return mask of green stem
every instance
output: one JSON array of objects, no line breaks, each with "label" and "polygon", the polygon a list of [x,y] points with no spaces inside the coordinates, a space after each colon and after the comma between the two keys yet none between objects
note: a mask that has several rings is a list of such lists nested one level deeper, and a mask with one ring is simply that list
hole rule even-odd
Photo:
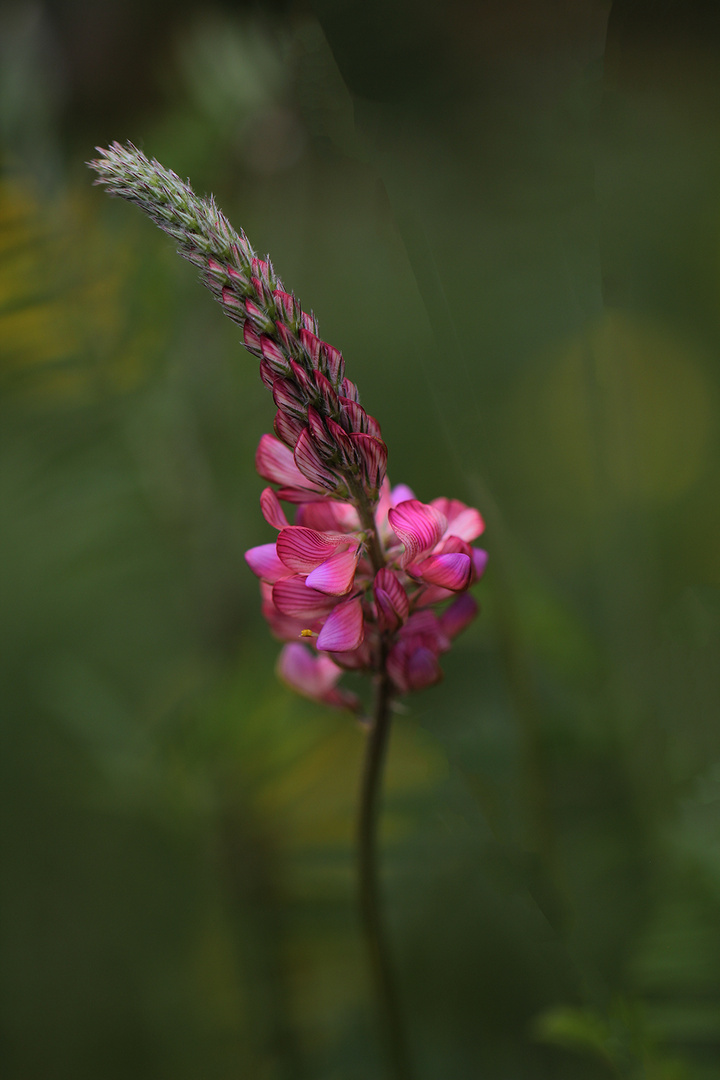
[{"label": "green stem", "polygon": [[370,968],[379,1021],[384,1037],[394,1080],[413,1080],[397,992],[390,963],[380,905],[377,866],[377,818],[383,768],[390,734],[392,685],[386,669],[387,644],[384,640],[381,647],[380,668],[376,690],[375,715],[368,735],[362,779],[357,838],[360,915],[370,963]]}]

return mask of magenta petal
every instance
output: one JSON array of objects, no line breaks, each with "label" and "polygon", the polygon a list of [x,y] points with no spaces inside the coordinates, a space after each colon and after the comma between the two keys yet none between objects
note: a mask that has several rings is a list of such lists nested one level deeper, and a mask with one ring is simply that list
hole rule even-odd
[{"label": "magenta petal", "polygon": [[317,648],[324,651],[341,652],[351,651],[359,647],[362,642],[364,635],[362,605],[359,598],[354,598],[337,605],[326,620],[316,642]]},{"label": "magenta petal", "polygon": [[414,562],[423,554],[433,549],[444,533],[447,523],[446,518],[435,508],[412,498],[400,503],[388,511],[388,520],[391,527],[405,547],[405,551],[399,561],[403,568]]},{"label": "magenta petal", "polygon": [[416,499],[415,494],[409,486],[404,484],[400,484],[392,488],[390,495],[391,503],[391,507],[396,507],[402,502]]},{"label": "magenta petal", "polygon": [[479,608],[477,603],[469,593],[465,593],[456,598],[440,617],[440,625],[448,637],[452,639],[468,626],[477,615]]},{"label": "magenta petal", "polygon": [[256,470],[261,477],[271,482],[297,488],[308,488],[307,480],[296,466],[292,451],[275,437],[267,434],[261,437],[256,453],[255,460]]},{"label": "magenta petal", "polygon": [[245,558],[250,568],[258,577],[267,582],[274,583],[282,578],[290,577],[290,569],[278,559],[275,543],[254,547],[245,552]]},{"label": "magenta petal", "polygon": [[294,459],[299,472],[306,478],[305,483],[309,481],[316,489],[329,492],[334,492],[339,485],[339,479],[327,466],[322,459],[307,427],[299,436],[294,453]]},{"label": "magenta petal", "polygon": [[478,548],[471,548],[471,555],[476,578],[480,578],[484,574],[488,560],[488,553],[486,550]]},{"label": "magenta petal", "polygon": [[289,526],[287,518],[273,489],[268,487],[263,490],[260,497],[260,501],[261,511],[266,521],[273,527],[279,530]]},{"label": "magenta petal", "polygon": [[476,509],[470,507],[466,507],[453,519],[448,522],[448,534],[459,538],[469,543],[480,535],[484,530],[484,522],[482,517]]},{"label": "magenta petal", "polygon": [[318,698],[334,687],[343,672],[328,656],[317,656],[306,646],[301,643],[291,643],[284,647],[278,660],[277,669],[280,678],[294,689],[313,698]]},{"label": "magenta petal", "polygon": [[306,586],[304,577],[298,575],[278,580],[273,586],[272,593],[272,600],[277,610],[284,614],[303,619],[310,620],[323,617],[329,613],[337,603],[337,598],[326,595]]},{"label": "magenta petal", "polygon": [[430,649],[421,646],[411,652],[407,660],[405,672],[406,681],[410,690],[417,690],[425,688],[436,683],[442,679],[442,671],[436,657]]},{"label": "magenta petal", "polygon": [[378,614],[378,622],[382,631],[394,632],[407,618],[409,610],[409,601],[407,595],[396,574],[387,568],[383,568],[376,574],[374,584],[374,592]]},{"label": "magenta petal", "polygon": [[346,548],[351,539],[346,534],[322,532],[302,526],[287,526],[278,534],[277,547],[278,556],[290,569],[306,575],[338,552],[342,548]]},{"label": "magenta petal", "polygon": [[357,511],[351,504],[329,499],[307,502],[298,507],[295,520],[297,525],[301,525],[323,531],[342,532],[352,532],[360,529],[360,523]]},{"label": "magenta petal", "polygon": [[468,555],[461,553],[452,553],[431,556],[411,568],[412,573],[420,577],[425,582],[458,592],[468,588],[472,572],[472,560]]},{"label": "magenta petal", "polygon": [[337,596],[346,595],[352,588],[359,555],[359,547],[353,550],[339,552],[328,559],[308,574],[306,581],[307,585],[321,592]]}]

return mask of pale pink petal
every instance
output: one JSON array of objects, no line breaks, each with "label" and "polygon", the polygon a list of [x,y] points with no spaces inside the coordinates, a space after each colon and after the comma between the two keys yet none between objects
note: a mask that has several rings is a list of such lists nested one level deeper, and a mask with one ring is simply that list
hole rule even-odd
[{"label": "pale pink petal", "polygon": [[318,698],[334,686],[341,676],[342,670],[329,657],[316,655],[313,651],[300,642],[287,645],[282,651],[278,659],[277,670],[280,678],[294,689],[311,697]]},{"label": "pale pink petal", "polygon": [[354,598],[337,605],[327,619],[317,639],[316,645],[319,650],[338,652],[347,652],[357,649],[362,642],[364,634],[362,606],[360,598]]},{"label": "pale pink petal", "polygon": [[254,547],[245,552],[245,558],[250,568],[258,577],[267,582],[272,583],[289,576],[291,572],[285,564],[278,558],[275,543]]},{"label": "pale pink petal", "polygon": [[308,574],[306,581],[307,585],[321,592],[337,596],[346,595],[352,588],[359,555],[359,547],[353,550],[343,551],[330,557],[315,569]]},{"label": "pale pink petal", "polygon": [[312,502],[307,502],[299,506],[295,518],[296,524],[323,531],[340,532],[353,532],[360,529],[360,523],[357,511],[351,504],[332,499],[325,499]]},{"label": "pale pink petal", "polygon": [[440,624],[447,636],[452,639],[468,626],[476,616],[479,610],[478,604],[470,594],[466,592],[456,598],[440,617]]},{"label": "pale pink petal", "polygon": [[297,467],[303,478],[306,486],[313,486],[316,490],[331,492],[336,490],[339,485],[339,479],[323,461],[307,427],[299,436],[294,453],[294,459]]},{"label": "pale pink petal", "polygon": [[447,523],[445,517],[435,508],[416,500],[408,500],[400,503],[389,511],[388,520],[391,527],[406,549],[398,562],[403,568],[415,562],[423,554],[432,550],[443,535]]},{"label": "pale pink petal", "polygon": [[342,549],[346,549],[351,539],[343,533],[332,534],[300,526],[293,525],[282,529],[278,535],[277,552],[280,559],[292,570],[298,573],[307,574]]},{"label": "pale pink petal", "polygon": [[296,575],[291,577],[278,580],[273,587],[272,600],[276,608],[282,613],[296,618],[305,619],[321,618],[330,612],[337,603],[337,597],[331,597],[306,586],[304,577]]},{"label": "pale pink petal", "polygon": [[273,489],[268,487],[263,490],[260,497],[260,501],[261,511],[266,521],[273,527],[279,530],[289,525],[287,518]]},{"label": "pale pink petal", "polygon": [[452,553],[431,556],[413,566],[409,572],[420,577],[424,581],[456,592],[460,592],[468,587],[472,572],[472,560],[468,555],[461,553]]},{"label": "pale pink petal", "polygon": [[296,466],[292,451],[279,440],[273,436],[266,434],[261,437],[255,457],[255,464],[258,475],[271,482],[296,488],[303,488],[307,490],[309,486],[305,477]]},{"label": "pale pink petal", "polygon": [[409,486],[404,484],[400,484],[391,489],[391,506],[396,507],[399,503],[416,499],[415,494]]}]

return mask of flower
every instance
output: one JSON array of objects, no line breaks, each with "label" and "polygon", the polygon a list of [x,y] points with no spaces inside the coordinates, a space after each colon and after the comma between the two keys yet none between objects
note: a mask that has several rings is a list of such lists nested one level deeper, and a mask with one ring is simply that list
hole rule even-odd
[{"label": "flower", "polygon": [[[280,485],[277,492],[268,486],[261,494],[261,508],[266,521],[278,531],[277,540],[246,552],[248,565],[261,580],[263,612],[275,636],[288,643],[281,654],[280,669],[298,658],[297,646],[300,638],[313,642],[317,658],[331,657],[335,668],[378,673],[386,655],[388,672],[397,693],[406,693],[429,686],[443,678],[438,658],[450,648],[452,639],[472,621],[479,607],[466,590],[484,573],[487,552],[470,544],[485,528],[480,512],[456,500],[441,498],[424,505],[405,484],[393,488],[384,480],[372,523],[374,537],[381,538],[383,565],[374,567],[368,531],[362,529],[357,508],[350,503],[312,492],[301,484],[285,446],[267,434],[261,440],[257,457],[262,475]],[[280,500],[295,505],[295,523],[290,525]],[[313,696],[329,704],[340,704],[337,698]],[[313,655],[304,644],[304,654]]]}]

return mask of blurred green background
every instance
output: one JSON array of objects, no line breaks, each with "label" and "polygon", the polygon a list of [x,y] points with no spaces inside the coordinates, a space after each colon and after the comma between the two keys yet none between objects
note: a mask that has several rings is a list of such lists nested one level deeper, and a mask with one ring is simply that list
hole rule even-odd
[{"label": "blurred green background", "polygon": [[95,145],[128,138],[216,199],[319,319],[322,336],[339,347],[390,447],[390,479],[410,483],[422,500],[450,494],[482,508],[492,560],[478,594],[484,612],[446,660],[446,682],[411,699],[393,734],[383,826],[383,882],[394,955],[419,1080],[711,1079],[720,1075],[720,369],[720,9],[710,3],[531,0],[326,0],[278,3],[4,2],[0,7],[0,456],[3,720],[0,728],[2,1057],[7,1080],[153,1079],[362,1080],[383,1075],[354,907],[352,816],[364,737],[349,719],[297,699],[274,680],[275,653],[242,551],[271,538],[259,512],[253,453],[274,412],[251,359],[190,268],[136,209],[94,190],[86,165]]}]

